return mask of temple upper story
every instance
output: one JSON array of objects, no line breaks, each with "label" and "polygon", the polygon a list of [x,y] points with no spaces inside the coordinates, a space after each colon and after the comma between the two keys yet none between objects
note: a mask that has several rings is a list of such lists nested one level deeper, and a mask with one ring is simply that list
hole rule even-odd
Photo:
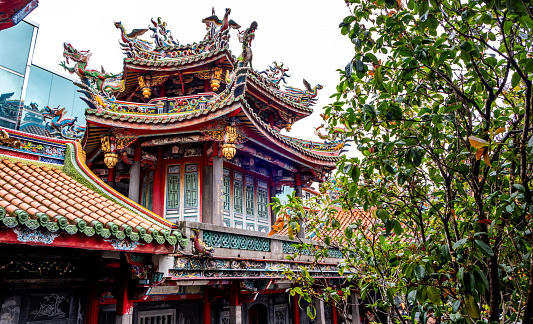
[{"label": "temple upper story", "polygon": [[[128,30],[121,22],[113,23],[119,32],[119,45],[125,55],[122,73],[114,74],[88,68],[91,52],[77,49],[71,43],[64,43],[64,68],[79,77],[78,85],[86,105],[86,130],[81,141],[92,170],[129,198],[140,203],[157,214],[174,222],[185,220],[209,222],[214,224],[267,232],[274,216],[268,205],[284,186],[291,186],[301,195],[301,188],[323,179],[334,168],[345,145],[343,137],[327,142],[314,142],[281,134],[282,128],[289,132],[294,123],[310,115],[322,85],[313,86],[304,79],[305,90],[285,85],[290,75],[283,63],[274,62],[263,71],[253,69],[252,45],[258,25],[255,21],[242,30],[240,25],[229,18],[231,10],[226,8],[223,18],[214,13],[202,20],[207,30],[204,40],[183,46],[160,18],[152,19],[148,28]],[[240,55],[236,58],[229,49],[229,40],[234,28],[242,46]],[[153,41],[144,40],[148,34]]]}]

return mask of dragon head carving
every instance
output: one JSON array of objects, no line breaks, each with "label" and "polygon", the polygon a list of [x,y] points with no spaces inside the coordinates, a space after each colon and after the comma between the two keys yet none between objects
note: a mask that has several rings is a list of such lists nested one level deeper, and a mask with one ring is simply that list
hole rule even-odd
[{"label": "dragon head carving", "polygon": [[69,60],[70,59],[75,62],[84,62],[86,63],[89,59],[91,55],[90,51],[78,51],[69,43],[64,42],[64,50],[63,55],[65,58],[68,65],[70,63]]}]

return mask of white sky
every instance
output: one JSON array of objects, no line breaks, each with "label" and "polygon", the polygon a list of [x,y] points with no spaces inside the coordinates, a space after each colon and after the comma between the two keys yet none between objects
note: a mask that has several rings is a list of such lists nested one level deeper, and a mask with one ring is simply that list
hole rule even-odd
[{"label": "white sky", "polygon": [[[41,0],[38,7],[27,17],[40,25],[33,61],[37,64],[57,72],[65,73],[58,65],[62,60],[63,42],[71,43],[77,50],[90,50],[93,54],[89,63],[92,68],[100,69],[101,64],[107,72],[116,73],[122,72],[123,56],[118,43],[121,34],[112,22],[121,21],[127,32],[139,28],[147,28],[151,18],[161,17],[174,37],[182,44],[202,41],[206,31],[202,19],[211,15],[211,7],[215,7],[216,14],[222,19],[226,7],[231,8],[230,18],[241,25],[241,30],[247,28],[254,19],[259,24],[252,46],[254,68],[261,71],[274,61],[283,62],[289,69],[288,85],[303,89],[303,77],[313,86],[320,82],[325,88],[319,91],[319,100],[312,115],[296,123],[288,135],[309,140],[320,140],[314,134],[314,128],[322,124],[322,107],[333,101],[328,97],[334,92],[339,79],[337,69],[343,69],[353,55],[353,46],[346,36],[341,36],[338,24],[350,13],[342,0],[316,1],[242,1],[230,0],[226,1],[178,0],[173,1],[143,0],[118,1],[114,0]],[[230,48],[237,57],[241,51],[241,45],[238,41],[236,30],[231,30]],[[151,30],[138,38],[150,41]],[[353,146],[348,155],[355,153]]]}]

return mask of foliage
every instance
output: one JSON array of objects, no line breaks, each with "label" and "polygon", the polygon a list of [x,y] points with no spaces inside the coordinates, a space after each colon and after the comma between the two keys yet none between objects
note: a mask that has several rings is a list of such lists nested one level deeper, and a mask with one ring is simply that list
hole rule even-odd
[{"label": "foliage", "polygon": [[[354,58],[341,71],[334,103],[326,107],[324,116],[332,138],[344,132],[334,132],[334,127],[344,127],[346,138],[353,141],[363,156],[341,160],[333,183],[324,184],[323,193],[334,187],[340,188],[334,200],[329,193],[309,202],[305,213],[309,226],[325,244],[342,248],[345,260],[339,267],[339,273],[347,277],[351,290],[358,290],[362,299],[377,313],[387,314],[393,322],[425,322],[431,316],[445,323],[472,323],[482,320],[501,323],[531,323],[533,318],[532,205],[532,153],[533,3],[529,1],[497,0],[409,0],[405,2],[390,0],[346,0],[351,13],[338,26],[354,45]],[[347,294],[316,283],[307,273],[288,273],[299,278],[297,289],[305,290],[304,297],[315,296],[329,301],[339,299],[345,303]],[[340,236],[331,235],[340,222],[335,217],[334,204],[354,213],[362,209],[371,215],[369,222],[354,223]],[[302,202],[295,199],[292,206],[276,206],[289,225],[295,225]],[[407,305],[404,316],[398,306],[401,301]],[[324,256],[317,252],[317,261]]]}]

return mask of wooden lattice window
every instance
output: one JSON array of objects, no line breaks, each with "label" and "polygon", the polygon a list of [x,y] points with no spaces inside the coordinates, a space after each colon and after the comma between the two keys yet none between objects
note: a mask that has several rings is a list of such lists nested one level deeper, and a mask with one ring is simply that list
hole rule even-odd
[{"label": "wooden lattice window", "polygon": [[268,211],[267,207],[268,203],[268,193],[266,190],[262,189],[258,189],[257,192],[257,209],[258,217],[267,218],[268,216]]},{"label": "wooden lattice window", "polygon": [[153,208],[153,186],[154,182],[153,177],[153,172],[150,172],[150,178],[148,186],[147,206],[147,209],[152,210]]},{"label": "wooden lattice window", "polygon": [[230,210],[230,179],[226,177],[224,177],[223,180],[223,194],[224,202],[223,206],[224,210]]},{"label": "wooden lattice window", "polygon": [[245,200],[246,200],[245,204],[246,208],[246,214],[249,215],[254,215],[254,189],[253,185],[246,185]]},{"label": "wooden lattice window", "polygon": [[198,206],[198,173],[186,173],[185,176],[185,208],[196,207]]},{"label": "wooden lattice window", "polygon": [[242,213],[243,211],[243,186],[242,182],[238,181],[234,181],[234,211],[238,213]]},{"label": "wooden lattice window", "polygon": [[141,205],[145,207],[150,210],[152,210],[153,187],[153,171],[151,171],[143,177],[142,189],[141,200]]},{"label": "wooden lattice window", "polygon": [[175,210],[179,209],[180,193],[180,174],[169,174],[167,177],[167,210]]}]

